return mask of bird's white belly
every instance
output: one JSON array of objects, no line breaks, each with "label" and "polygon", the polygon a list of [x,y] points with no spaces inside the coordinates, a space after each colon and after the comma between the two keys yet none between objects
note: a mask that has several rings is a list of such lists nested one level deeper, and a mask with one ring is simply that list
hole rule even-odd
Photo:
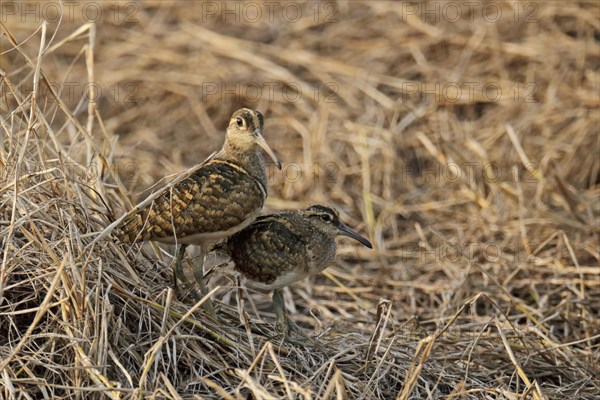
[{"label": "bird's white belly", "polygon": [[296,272],[292,271],[284,274],[280,276],[273,282],[268,284],[255,281],[247,279],[244,284],[248,287],[268,291],[276,289],[280,289],[289,285],[295,282],[302,280],[308,276],[308,273],[300,272]]},{"label": "bird's white belly", "polygon": [[219,242],[223,239],[227,238],[249,226],[256,218],[260,212],[260,210],[256,210],[247,216],[247,218],[241,223],[225,231],[209,232],[203,232],[182,237],[177,238],[173,237],[169,237],[157,239],[158,242],[169,244],[177,244],[200,245]]}]

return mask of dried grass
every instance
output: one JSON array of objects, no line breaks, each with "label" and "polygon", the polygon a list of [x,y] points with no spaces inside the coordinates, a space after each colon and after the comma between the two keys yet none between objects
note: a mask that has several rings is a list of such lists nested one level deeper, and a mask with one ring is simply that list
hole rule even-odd
[{"label": "dried grass", "polygon": [[[45,25],[31,17],[4,14],[1,27],[0,242],[0,393],[7,398],[307,398],[317,399],[528,398],[593,399],[600,393],[599,158],[599,10],[597,2],[497,3],[508,17],[493,24],[485,21],[479,4],[470,19],[433,21],[390,1],[336,2],[335,22],[324,23],[307,13],[300,22],[222,22],[206,15],[203,2],[119,3],[118,19],[108,17],[112,4],[104,3],[105,16],[94,25],[77,18]],[[266,138],[288,166],[288,180],[273,171],[267,210],[294,208],[320,201],[341,207],[346,221],[373,239],[375,252],[342,239],[339,261],[324,274],[292,288],[285,298],[296,319],[315,339],[305,346],[282,344],[273,328],[269,297],[237,287],[234,280],[219,277],[210,282],[225,324],[213,323],[191,299],[177,299],[171,287],[172,248],[125,246],[108,237],[92,244],[93,237],[148,193],[139,192],[164,176],[194,166],[222,144],[224,125],[232,111],[243,105],[258,108],[267,115]],[[411,90],[437,83],[495,83],[504,90],[498,101],[490,101],[479,89],[452,102],[449,96],[416,96]],[[224,95],[224,89],[276,82],[272,98]],[[81,86],[95,81],[103,94],[96,103],[87,101]],[[488,164],[503,173],[494,180],[483,175]],[[289,101],[294,87],[303,91],[298,101]],[[212,84],[220,85],[218,95],[205,95]],[[133,3],[134,22],[123,21]],[[523,7],[516,23],[512,13],[517,4]],[[534,22],[523,20],[532,5]],[[297,167],[304,175],[294,180]]]}]

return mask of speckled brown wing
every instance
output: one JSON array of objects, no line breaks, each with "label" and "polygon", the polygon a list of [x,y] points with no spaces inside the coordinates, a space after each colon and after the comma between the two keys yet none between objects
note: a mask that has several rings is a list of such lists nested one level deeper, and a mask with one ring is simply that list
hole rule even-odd
[{"label": "speckled brown wing", "polygon": [[117,238],[126,243],[153,240],[168,242],[175,242],[175,236],[182,244],[193,235],[214,233],[230,231],[245,223],[262,208],[266,197],[266,190],[261,183],[250,175],[241,167],[229,161],[214,159],[209,161],[197,171],[174,186],[168,189],[149,205],[125,219],[117,228]]},{"label": "speckled brown wing", "polygon": [[291,271],[307,268],[308,261],[306,240],[300,234],[296,233],[293,223],[294,215],[290,212],[258,217],[250,226],[230,238],[227,243],[227,250],[235,265],[236,270],[249,279],[266,284],[271,284],[278,278]]}]

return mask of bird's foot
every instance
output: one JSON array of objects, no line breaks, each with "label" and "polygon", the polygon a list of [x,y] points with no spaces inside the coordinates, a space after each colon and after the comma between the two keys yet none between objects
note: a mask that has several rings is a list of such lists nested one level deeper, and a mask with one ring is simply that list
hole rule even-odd
[{"label": "bird's foot", "polygon": [[[204,294],[202,292],[198,292],[194,286],[191,282],[186,281],[181,285],[175,284],[175,293],[178,299],[183,302],[186,298],[192,297],[195,303],[199,302],[204,298]],[[220,322],[220,321],[216,312],[214,304],[211,298],[207,298],[202,305],[202,307],[216,322]]]},{"label": "bird's foot", "polygon": [[[216,312],[215,306],[211,298],[210,297],[206,299],[202,305],[202,307],[210,316],[213,320],[217,322],[221,322]],[[194,298],[196,302],[196,303],[203,299],[205,297],[200,294],[194,291]]]},{"label": "bird's foot", "polygon": [[181,284],[174,284],[175,293],[178,299],[183,302],[186,299],[190,297],[194,298],[195,301],[197,301],[201,298],[198,293],[195,289],[193,285],[188,282]]},{"label": "bird's foot", "polygon": [[298,345],[305,345],[308,343],[312,343],[312,339],[306,335],[300,326],[286,316],[285,318],[277,320],[276,325],[276,329],[283,334],[283,341],[291,344]]}]

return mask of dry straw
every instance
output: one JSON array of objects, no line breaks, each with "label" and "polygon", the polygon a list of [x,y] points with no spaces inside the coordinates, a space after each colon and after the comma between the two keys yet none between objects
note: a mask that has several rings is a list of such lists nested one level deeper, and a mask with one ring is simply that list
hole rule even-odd
[{"label": "dry straw", "polygon": [[[485,20],[481,4],[458,20],[424,18],[393,1],[320,3],[335,5],[332,21],[306,14],[298,21],[222,21],[206,15],[206,2],[130,2],[103,4],[104,17],[92,22],[66,18],[48,23],[7,10],[0,23],[0,397],[17,399],[58,398],[395,399],[479,398],[494,399],[593,399],[600,393],[599,159],[599,10],[597,2],[494,2],[508,18]],[[173,249],[122,245],[109,234],[97,235],[148,194],[139,192],[166,176],[191,168],[221,146],[225,124],[232,111],[242,106],[256,107],[267,115],[266,138],[287,164],[287,176],[273,172],[267,209],[297,208],[317,201],[339,206],[347,223],[370,237],[378,249],[372,251],[341,239],[338,260],[326,273],[293,287],[285,299],[295,319],[314,338],[304,346],[280,343],[268,297],[239,287],[229,275],[210,278],[224,324],[215,324],[191,298],[177,298],[170,285]],[[477,89],[454,100],[447,84],[468,82],[503,90],[499,98]],[[264,89],[258,98],[250,85]]]}]

